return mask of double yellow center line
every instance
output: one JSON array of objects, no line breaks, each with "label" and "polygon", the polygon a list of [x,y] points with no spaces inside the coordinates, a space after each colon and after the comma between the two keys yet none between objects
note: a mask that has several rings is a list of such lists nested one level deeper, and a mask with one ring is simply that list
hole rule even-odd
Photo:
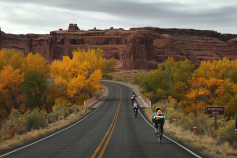
[{"label": "double yellow center line", "polygon": [[[118,115],[119,112],[122,99],[122,91],[120,87],[116,85],[114,86],[117,86],[120,90],[120,98],[119,103],[117,107],[117,109],[112,122],[110,126],[110,127],[106,133],[104,137],[95,151],[91,158],[93,158],[97,155],[100,150],[100,152],[98,158],[101,158],[102,157],[107,146],[109,142],[115,127],[117,121]],[[102,147],[101,152],[100,149],[102,146],[103,148]],[[105,139],[106,141],[104,144]]]}]

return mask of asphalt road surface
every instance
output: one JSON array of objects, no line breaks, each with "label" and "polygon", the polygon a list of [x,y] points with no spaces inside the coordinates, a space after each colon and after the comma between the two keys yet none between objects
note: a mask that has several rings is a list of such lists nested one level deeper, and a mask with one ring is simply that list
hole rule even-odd
[{"label": "asphalt road surface", "polygon": [[104,103],[103,103],[96,109],[90,113],[80,121],[62,130],[40,139],[35,142],[31,143],[15,148],[10,151],[1,152],[0,157],[19,158],[88,158],[93,157],[118,158],[151,158],[155,157],[168,158],[186,158],[199,157],[191,152],[187,151],[167,138],[162,139],[162,144],[159,144],[155,135],[152,126],[147,123],[139,112],[137,118],[134,117],[130,99],[131,95],[131,90],[124,85],[108,82],[102,82],[105,86],[109,87],[110,92]]}]

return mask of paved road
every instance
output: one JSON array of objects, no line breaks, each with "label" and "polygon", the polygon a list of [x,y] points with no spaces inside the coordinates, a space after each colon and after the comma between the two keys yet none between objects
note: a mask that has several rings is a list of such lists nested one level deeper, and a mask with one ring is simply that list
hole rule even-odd
[{"label": "paved road", "polygon": [[[186,158],[196,157],[166,138],[162,142],[162,144],[158,144],[157,140],[154,134],[154,130],[143,118],[139,112],[137,119],[134,117],[131,102],[130,104],[131,90],[127,87],[118,83],[104,82],[102,83],[109,88],[111,92],[105,102],[82,120],[65,130],[48,137],[33,144],[29,144],[28,146],[22,146],[20,150],[15,151],[3,157],[20,158],[76,158],[80,157],[84,158],[95,157],[115,158],[119,157],[124,158],[134,158],[132,157],[141,158],[151,157],[176,158]],[[0,153],[0,155],[7,154],[5,153]]]}]

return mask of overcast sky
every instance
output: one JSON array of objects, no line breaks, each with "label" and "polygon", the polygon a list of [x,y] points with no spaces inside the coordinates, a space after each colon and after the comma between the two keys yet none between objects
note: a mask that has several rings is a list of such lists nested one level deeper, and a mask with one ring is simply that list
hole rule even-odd
[{"label": "overcast sky", "polygon": [[226,33],[237,34],[237,0],[0,0],[0,24],[1,30],[7,33],[20,34],[34,33],[47,34],[51,31],[57,30],[60,28],[67,30],[69,23],[77,24],[80,29],[85,30],[92,29],[95,27],[98,29],[107,29],[111,27],[118,28],[123,28],[127,30],[133,27],[147,27],[147,26],[163,28],[179,28],[186,29],[186,28],[202,30],[213,30],[222,33]]}]

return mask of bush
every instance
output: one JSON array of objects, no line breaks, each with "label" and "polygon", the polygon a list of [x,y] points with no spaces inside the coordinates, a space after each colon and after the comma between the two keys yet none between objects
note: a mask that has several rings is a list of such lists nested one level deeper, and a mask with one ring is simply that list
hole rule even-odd
[{"label": "bush", "polygon": [[202,112],[201,112],[197,114],[195,118],[194,125],[195,126],[197,127],[200,134],[203,134],[210,135],[214,134],[214,120],[213,118],[209,118],[209,115],[207,115]]},{"label": "bush", "polygon": [[29,130],[33,129],[37,129],[44,128],[45,126],[45,122],[47,114],[45,110],[39,110],[39,108],[37,108],[33,109],[30,113],[29,111],[26,113],[25,113],[27,120],[27,129]]},{"label": "bush", "polygon": [[108,74],[103,74],[103,76],[102,76],[104,80],[113,80],[113,76],[112,76]]},{"label": "bush", "polygon": [[2,127],[1,129],[2,135],[9,135],[10,127],[13,126],[14,126],[14,129],[15,133],[19,134],[23,133],[27,131],[27,119],[24,115],[20,114],[20,113],[17,109],[13,109],[9,116],[7,120],[6,120],[2,123]]},{"label": "bush", "polygon": [[77,113],[79,110],[79,106],[74,104],[68,108],[69,113]]},{"label": "bush", "polygon": [[183,115],[185,115],[183,113],[178,110],[176,110],[171,107],[167,108],[165,116],[166,116],[166,120],[167,119],[171,122],[174,120],[172,119],[179,120],[180,120],[182,116]]},{"label": "bush", "polygon": [[67,111],[67,109],[66,105],[59,105],[57,106],[53,109],[54,114],[55,113],[59,115],[58,116],[62,115],[63,113]]},{"label": "bush", "polygon": [[67,113],[67,107],[64,105],[60,105],[56,106],[54,109],[53,107],[53,111],[49,114],[48,114],[47,118],[48,116],[48,122],[51,123],[52,123],[58,120],[61,115],[63,115],[66,111]]},{"label": "bush", "polygon": [[58,113],[52,112],[50,114],[49,113],[47,117],[48,119],[48,123],[53,123],[53,122],[57,121],[59,116],[56,114]]},{"label": "bush", "polygon": [[234,146],[236,149],[237,147],[237,135],[235,133],[235,120],[231,120],[227,122],[225,126],[226,127],[219,128],[218,132],[217,130],[217,135],[218,141],[219,143],[223,143],[227,142]]}]

